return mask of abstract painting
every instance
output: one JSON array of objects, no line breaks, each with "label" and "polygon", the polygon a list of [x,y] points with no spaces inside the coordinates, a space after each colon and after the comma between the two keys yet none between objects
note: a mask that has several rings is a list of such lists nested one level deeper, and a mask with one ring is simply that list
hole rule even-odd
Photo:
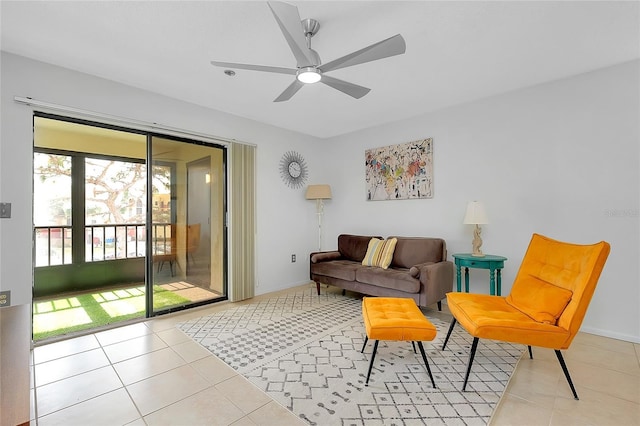
[{"label": "abstract painting", "polygon": [[365,150],[366,178],[366,196],[368,201],[433,198],[433,143],[432,138],[428,138],[411,142]]}]

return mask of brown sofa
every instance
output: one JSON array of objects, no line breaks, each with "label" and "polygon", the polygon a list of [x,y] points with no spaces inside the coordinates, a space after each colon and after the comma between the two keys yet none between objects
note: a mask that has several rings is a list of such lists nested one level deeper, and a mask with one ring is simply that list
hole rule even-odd
[{"label": "brown sofa", "polygon": [[437,302],[439,310],[441,307],[441,300],[446,298],[446,293],[453,290],[454,267],[452,262],[448,261],[445,240],[438,238],[416,237],[398,237],[391,264],[388,269],[361,265],[366,254],[369,242],[375,236],[364,236],[343,234],[338,236],[338,250],[310,253],[310,279],[316,283],[318,294],[320,294],[320,284],[334,285],[343,289],[374,296],[398,297],[413,298],[419,306],[427,306]]}]

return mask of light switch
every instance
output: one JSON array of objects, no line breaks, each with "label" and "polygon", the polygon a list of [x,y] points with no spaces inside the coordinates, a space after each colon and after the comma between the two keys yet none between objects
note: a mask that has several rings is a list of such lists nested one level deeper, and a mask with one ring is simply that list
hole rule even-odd
[{"label": "light switch", "polygon": [[11,216],[11,203],[0,203],[0,218],[10,218]]}]

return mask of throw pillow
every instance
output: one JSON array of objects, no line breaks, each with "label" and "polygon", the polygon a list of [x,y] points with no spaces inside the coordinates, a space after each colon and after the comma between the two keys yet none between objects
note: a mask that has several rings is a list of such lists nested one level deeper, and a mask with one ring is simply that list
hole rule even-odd
[{"label": "throw pillow", "polygon": [[416,266],[412,266],[409,271],[409,273],[412,277],[417,278],[420,276],[420,269]]},{"label": "throw pillow", "polygon": [[397,241],[398,239],[394,238],[383,240],[376,238],[372,238],[369,242],[367,251],[362,263],[365,266],[373,266],[380,267],[384,269],[387,269],[391,263]]},{"label": "throw pillow", "polygon": [[510,294],[506,298],[506,302],[513,307],[519,310],[538,322],[550,324],[555,324],[569,302],[572,296],[572,291],[549,283],[532,276],[528,276],[515,282]]}]

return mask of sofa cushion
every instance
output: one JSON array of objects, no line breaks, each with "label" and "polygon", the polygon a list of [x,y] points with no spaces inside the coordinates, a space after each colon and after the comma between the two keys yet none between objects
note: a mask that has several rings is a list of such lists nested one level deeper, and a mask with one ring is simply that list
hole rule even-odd
[{"label": "sofa cushion", "polygon": [[345,259],[346,259],[361,263],[364,258],[371,238],[383,238],[378,236],[362,236],[356,235],[342,234],[338,236],[338,250]]},{"label": "sofa cushion", "polygon": [[383,269],[376,267],[362,266],[356,270],[356,281],[362,283],[401,291],[409,293],[418,293],[420,290],[420,281],[410,275],[408,269]]},{"label": "sofa cushion", "polygon": [[445,244],[444,240],[439,238],[413,237],[396,237],[397,241],[391,265],[391,267],[410,268],[415,265],[427,262],[439,262],[444,260]]},{"label": "sofa cushion", "polygon": [[356,270],[363,267],[360,263],[356,263],[352,261],[342,260],[334,260],[332,261],[322,262],[311,264],[311,273],[313,274],[326,276],[348,281],[356,281]]},{"label": "sofa cushion", "polygon": [[506,302],[513,307],[524,313],[533,319],[538,322],[555,325],[558,319],[571,299],[573,293],[569,290],[552,284],[533,276],[527,276],[518,280],[512,288],[510,293],[506,298]]},{"label": "sofa cushion", "polygon": [[373,266],[380,267],[384,269],[388,268],[391,262],[397,241],[396,237],[384,240],[373,238],[369,242],[367,251],[363,260],[362,259],[362,264],[366,266]]}]

